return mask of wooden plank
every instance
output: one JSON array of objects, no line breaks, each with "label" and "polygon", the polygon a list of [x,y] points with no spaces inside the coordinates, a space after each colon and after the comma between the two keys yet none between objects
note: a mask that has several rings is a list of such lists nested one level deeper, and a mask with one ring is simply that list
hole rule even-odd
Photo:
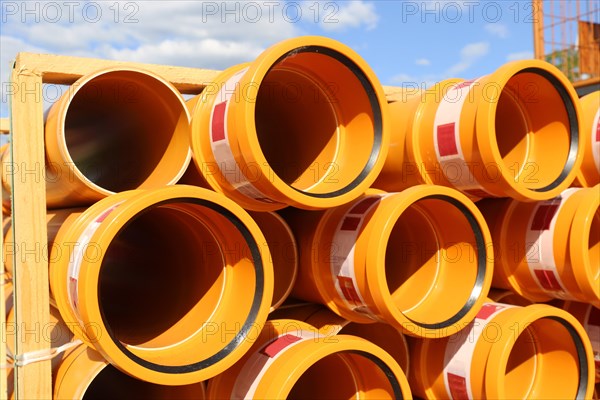
[{"label": "wooden plank", "polygon": [[[5,289],[6,277],[4,265],[4,252],[0,250],[0,326],[0,330],[3,340],[6,336],[5,333],[7,328],[6,321],[6,314]],[[0,400],[8,400],[8,372],[6,367],[8,363],[7,360],[6,344],[4,342],[0,342],[0,363],[4,367],[0,367]],[[4,212],[0,210],[0,227],[3,227]],[[4,234],[0,234],[0,249],[3,249],[3,239]]]},{"label": "wooden plank", "polygon": [[[43,256],[42,250],[47,244],[45,184],[42,173],[45,165],[43,131],[43,104],[41,96],[42,75],[26,65],[22,64],[17,60],[12,76],[20,92],[12,97],[12,161],[20,167],[18,173],[14,174],[12,183],[13,239],[20,250],[14,260],[13,288],[16,326],[18,326],[15,351],[16,355],[47,349],[51,346],[49,342],[42,334],[43,328],[49,324],[49,290],[47,257]],[[15,392],[18,399],[50,399],[52,393],[50,360],[15,368],[16,385]]]},{"label": "wooden plank", "polygon": [[4,134],[8,134],[10,129],[9,119],[7,118],[0,118],[0,133]]},{"label": "wooden plank", "polygon": [[[33,71],[39,71],[43,76],[44,83],[65,84],[71,84],[82,76],[104,68],[119,66],[141,68],[154,72],[168,80],[183,93],[190,94],[198,93],[218,75],[222,71],[206,69],[128,62],[90,58],[21,52],[17,55],[18,64],[22,65]],[[398,87],[384,86],[384,90],[388,101],[401,101],[403,89]]]},{"label": "wooden plank", "polygon": [[17,63],[28,69],[42,74],[44,83],[65,84],[71,84],[82,76],[104,68],[120,66],[146,69],[159,75],[168,80],[183,93],[197,94],[218,75],[220,71],[206,69],[159,65],[90,58],[21,52],[17,56]]}]

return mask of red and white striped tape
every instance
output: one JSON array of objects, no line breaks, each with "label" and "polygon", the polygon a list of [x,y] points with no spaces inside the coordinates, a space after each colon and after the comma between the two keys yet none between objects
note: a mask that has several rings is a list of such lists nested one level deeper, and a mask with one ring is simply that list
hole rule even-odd
[{"label": "red and white striped tape", "polygon": [[[446,390],[449,397],[454,400],[474,399],[471,386],[471,368],[475,346],[485,330],[490,321],[500,313],[514,306],[498,303],[485,303],[474,320],[464,329],[458,333],[458,338],[453,337],[448,341],[445,352],[444,367],[443,373]],[[494,335],[499,334],[495,331]]]},{"label": "red and white striped tape", "polygon": [[586,313],[584,321],[584,328],[590,340],[592,347],[594,357],[594,361],[596,370],[596,376],[600,376],[600,309],[596,308],[590,304],[588,304]]},{"label": "red and white striped tape", "polygon": [[344,302],[349,309],[360,313],[374,320],[379,320],[374,311],[370,310],[363,297],[358,286],[356,278],[354,261],[355,249],[360,230],[364,222],[365,217],[369,211],[378,205],[380,201],[391,194],[383,195],[370,195],[365,197],[355,204],[344,216],[339,223],[334,234],[330,257],[330,267],[336,290],[339,296]]},{"label": "red and white striped tape", "polygon": [[[478,84],[481,78],[458,83],[448,90],[439,104],[434,120],[433,133],[436,156],[443,173],[454,187],[461,191],[476,197],[492,197],[493,195],[484,189],[473,175],[465,159],[460,140],[460,118],[463,106],[469,96],[472,86]],[[451,177],[450,172],[457,175]]]},{"label": "red and white striped tape", "polygon": [[98,228],[108,215],[122,203],[121,201],[103,212],[90,223],[84,230],[75,244],[72,254],[69,255],[69,260],[67,278],[67,298],[72,307],[73,311],[79,322],[83,327],[83,322],[78,308],[79,304],[79,299],[78,282],[81,265],[90,244],[91,238]]},{"label": "red and white striped tape", "polygon": [[592,153],[597,171],[600,173],[600,108],[596,113],[592,126],[591,139]]},{"label": "red and white striped tape", "polygon": [[568,198],[580,189],[576,188],[570,188],[561,193],[561,195],[553,199],[541,202],[536,205],[527,226],[525,255],[530,272],[533,279],[541,289],[549,294],[553,297],[565,300],[576,300],[570,292],[565,287],[559,275],[554,255],[554,239],[557,219],[561,209],[564,205]]},{"label": "red and white striped tape", "polygon": [[295,330],[297,331],[287,332],[278,336],[266,344],[249,358],[244,365],[235,381],[231,394],[231,399],[252,399],[261,380],[270,366],[287,351],[300,343],[322,337],[323,336],[313,331]]},{"label": "red and white striped tape", "polygon": [[230,185],[246,197],[266,203],[278,203],[267,196],[256,187],[252,183],[235,159],[233,154],[229,137],[228,124],[227,117],[231,100],[240,81],[249,68],[244,68],[229,78],[222,86],[217,95],[212,108],[209,127],[210,133],[210,142],[213,155],[222,174]]}]

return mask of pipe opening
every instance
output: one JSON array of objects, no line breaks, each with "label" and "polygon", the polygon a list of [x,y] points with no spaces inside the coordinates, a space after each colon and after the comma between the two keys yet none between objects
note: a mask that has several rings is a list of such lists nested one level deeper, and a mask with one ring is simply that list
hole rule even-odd
[{"label": "pipe opening", "polygon": [[588,248],[591,271],[590,271],[592,276],[594,280],[600,279],[600,209],[597,207],[593,216],[591,225],[588,244]]},{"label": "pipe opening", "polygon": [[495,138],[503,165],[497,165],[503,171],[508,171],[519,182],[529,189],[540,189],[550,186],[561,177],[570,155],[572,141],[570,136],[578,134],[572,131],[568,110],[561,94],[549,79],[536,72],[520,72],[511,77],[503,88],[497,105],[495,119]]},{"label": "pipe opening", "polygon": [[438,199],[423,199],[413,204],[401,214],[394,224],[386,247],[385,266],[387,285],[397,308],[411,320],[423,324],[440,323],[453,317],[462,310],[469,300],[475,287],[478,274],[478,254],[476,238],[468,219],[458,208],[446,201]]},{"label": "pipe opening", "polygon": [[339,191],[354,183],[371,161],[381,124],[380,115],[374,116],[372,101],[375,96],[371,86],[367,90],[355,72],[335,57],[314,51],[295,52],[281,59],[268,71],[260,85],[256,101],[255,122],[258,140],[265,158],[275,173],[287,184],[300,191],[315,194],[323,194]]},{"label": "pipe opening", "polygon": [[83,400],[129,399],[149,400],[150,399],[195,399],[204,397],[202,388],[199,384],[179,386],[172,386],[160,385],[136,379],[120,371],[112,365],[107,364],[92,381],[85,391]]},{"label": "pipe opening", "polygon": [[395,398],[394,388],[383,370],[375,362],[357,353],[342,352],[329,355],[319,360],[308,368],[300,377],[286,398],[290,400],[303,399],[309,400],[350,399],[354,398],[369,399]]},{"label": "pipe opening", "polygon": [[169,357],[169,361],[183,360],[196,361],[203,355],[207,357],[222,349],[242,327],[249,316],[257,286],[253,259],[247,242],[234,224],[218,212],[198,204],[177,201],[149,207],[128,222],[109,244],[100,267],[98,293],[99,301],[105,324],[112,336],[136,354],[145,354],[142,358],[151,358],[156,349],[184,343],[193,347],[194,351],[183,352],[179,357]]},{"label": "pipe opening", "polygon": [[82,84],[64,109],[64,138],[66,150],[76,169],[91,183],[105,190],[116,192],[137,188],[147,188],[163,186],[172,182],[185,166],[189,151],[188,136],[189,126],[185,105],[176,92],[160,80],[141,72],[121,70],[103,73]]},{"label": "pipe opening", "polygon": [[578,393],[580,381],[580,362],[577,349],[570,332],[561,322],[548,318],[543,318],[532,322],[529,326],[522,331],[511,349],[505,372],[504,387],[506,398],[546,399],[551,398],[576,398]]}]

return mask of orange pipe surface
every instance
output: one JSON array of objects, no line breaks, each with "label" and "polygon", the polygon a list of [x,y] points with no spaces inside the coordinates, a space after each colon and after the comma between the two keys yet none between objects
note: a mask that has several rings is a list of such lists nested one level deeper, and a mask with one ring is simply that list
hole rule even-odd
[{"label": "orange pipe surface", "polygon": [[388,159],[375,186],[388,191],[398,191],[421,183],[436,184],[454,187],[473,198],[490,197],[510,197],[523,201],[545,200],[556,196],[573,182],[583,156],[579,123],[580,107],[576,92],[569,81],[557,68],[546,62],[537,60],[508,62],[491,74],[472,81],[453,79],[443,81],[404,102],[397,102],[390,105],[393,113],[405,115],[395,119],[392,128],[391,148],[404,141],[406,149],[401,163],[398,157]]},{"label": "orange pipe surface", "polygon": [[583,161],[577,175],[576,186],[591,187],[600,183],[600,91],[596,91],[584,96],[580,99],[581,107],[582,146],[584,150]]},{"label": "orange pipe surface", "polygon": [[296,241],[291,230],[283,218],[273,212],[251,212],[250,214],[259,227],[265,237],[266,241],[262,246],[268,246],[272,258],[274,281],[274,291],[270,311],[274,311],[278,307],[284,302],[291,292],[297,277],[298,265],[298,253]]},{"label": "orange pipe surface", "polygon": [[68,353],[65,358],[55,370],[54,387],[54,399],[79,399],[92,400],[121,399],[125,400],[136,399],[195,399],[206,399],[204,382],[187,385],[177,386],[167,386],[138,380],[120,371],[105,360],[99,353],[84,345],[80,345]]},{"label": "orange pipe surface", "polygon": [[51,246],[50,263],[50,280],[52,292],[61,314],[79,338],[98,351],[117,368],[139,379],[166,385],[184,385],[205,380],[225,370],[243,355],[252,344],[247,338],[250,329],[260,329],[267,317],[273,293],[273,271],[271,257],[263,235],[252,218],[240,207],[220,194],[192,186],[176,185],[155,190],[122,192],[99,201],[81,213],[69,215],[58,231]]},{"label": "orange pipe surface", "polygon": [[459,332],[449,337],[440,339],[409,339],[412,366],[409,381],[415,395],[428,399],[570,399],[590,399],[593,392],[594,363],[590,342],[581,324],[567,312],[547,305],[535,305],[520,307],[497,303],[486,303],[478,313],[476,319]]},{"label": "orange pipe surface", "polygon": [[[113,193],[131,189],[150,189],[176,183],[188,166],[191,156],[189,141],[189,115],[182,96],[172,84],[153,73],[139,69],[116,67],[98,71],[77,80],[50,109],[45,124],[46,169],[44,173],[47,191],[47,203],[49,208],[88,205]],[[3,174],[3,184],[10,192],[11,180],[30,172],[17,170],[21,166],[14,165],[11,173]]]},{"label": "orange pipe surface", "polygon": [[241,360],[228,370],[212,379],[208,386],[208,398],[223,399],[227,398],[238,399],[254,398],[259,399],[336,399],[340,398],[355,399],[413,399],[405,376],[397,363],[382,349],[366,340],[351,335],[321,336],[316,328],[300,321],[283,319],[269,321],[256,340],[255,344]]},{"label": "orange pipe surface", "polygon": [[544,302],[554,298],[588,302],[600,307],[600,235],[599,186],[581,189],[573,188],[564,191],[559,197],[543,202],[528,203],[506,200],[488,200],[477,203],[489,224],[496,250],[493,287],[509,289],[533,302]]},{"label": "orange pipe surface", "polygon": [[451,327],[472,320],[487,295],[492,277],[492,247],[490,234],[482,215],[468,198],[454,189],[439,186],[421,185],[396,193],[370,192],[349,204],[322,212],[292,210],[284,215],[295,233],[300,247],[300,264],[299,275],[291,296],[308,301],[325,304],[334,312],[347,320],[360,323],[385,322],[406,334],[415,336],[448,335],[452,333]]},{"label": "orange pipe surface", "polygon": [[285,40],[267,49],[252,63],[233,66],[222,73],[190,105],[192,111],[192,147],[196,166],[214,190],[224,193],[245,208],[257,211],[273,211],[289,205],[306,209],[321,209],[344,204],[358,197],[371,185],[382,168],[389,146],[389,115],[384,91],[373,71],[359,55],[347,46],[328,38],[308,36]]}]

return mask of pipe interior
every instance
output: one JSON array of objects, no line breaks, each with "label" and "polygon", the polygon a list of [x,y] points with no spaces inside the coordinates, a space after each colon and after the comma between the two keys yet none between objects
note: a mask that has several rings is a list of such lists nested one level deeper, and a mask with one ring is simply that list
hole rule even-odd
[{"label": "pipe interior", "polygon": [[579,385],[579,361],[575,344],[568,330],[561,323],[549,318],[543,318],[533,322],[521,332],[510,353],[505,373],[504,387],[506,398],[548,399],[553,398],[575,398]]},{"label": "pipe interior", "polygon": [[276,175],[289,185],[298,190],[311,193],[328,193],[344,188],[357,178],[369,160],[374,143],[374,118],[368,94],[355,74],[347,67],[332,57],[312,52],[303,52],[285,58],[273,66],[261,82],[256,101],[255,122],[258,140],[265,158]]},{"label": "pipe interior", "polygon": [[445,201],[437,199],[424,199],[413,204],[402,213],[394,224],[386,247],[385,268],[387,285],[397,308],[409,318],[417,322],[430,324],[443,322],[452,317],[461,310],[468,300],[474,287],[478,270],[476,238],[468,221],[459,209]]},{"label": "pipe interior", "polygon": [[530,189],[541,189],[553,183],[561,174],[567,161],[570,147],[570,135],[577,132],[570,132],[570,125],[566,107],[559,93],[550,81],[538,74],[531,72],[521,72],[510,78],[500,94],[495,115],[495,138],[503,165],[497,166],[503,171],[507,171],[521,184]]},{"label": "pipe interior", "polygon": [[99,302],[106,324],[112,331],[115,338],[140,354],[152,355],[152,350],[180,343],[197,341],[195,350],[179,355],[185,359],[195,360],[203,354],[223,348],[242,326],[248,316],[256,288],[256,279],[252,256],[244,239],[234,225],[216,212],[200,205],[184,203],[171,203],[153,207],[135,217],[112,240],[103,259],[99,276]]},{"label": "pipe interior", "polygon": [[99,75],[80,87],[67,107],[64,128],[64,136],[68,152],[77,169],[92,183],[106,190],[115,192],[142,187],[154,187],[170,183],[184,165],[189,149],[187,138],[188,125],[184,102],[169,88],[154,78],[138,72],[128,71],[115,71]]},{"label": "pipe interior", "polygon": [[370,399],[393,398],[394,393],[389,380],[382,369],[372,361],[357,353],[342,352],[329,355],[321,359],[309,367],[302,375],[294,385],[287,397],[288,400],[299,400],[303,399],[311,400],[348,399]]},{"label": "pipe interior", "polygon": [[148,400],[151,399],[197,399],[204,398],[204,391],[201,383],[197,384],[180,386],[170,386],[154,384],[136,379],[120,371],[108,363],[92,381],[87,388],[83,396],[83,400],[130,399]]}]

